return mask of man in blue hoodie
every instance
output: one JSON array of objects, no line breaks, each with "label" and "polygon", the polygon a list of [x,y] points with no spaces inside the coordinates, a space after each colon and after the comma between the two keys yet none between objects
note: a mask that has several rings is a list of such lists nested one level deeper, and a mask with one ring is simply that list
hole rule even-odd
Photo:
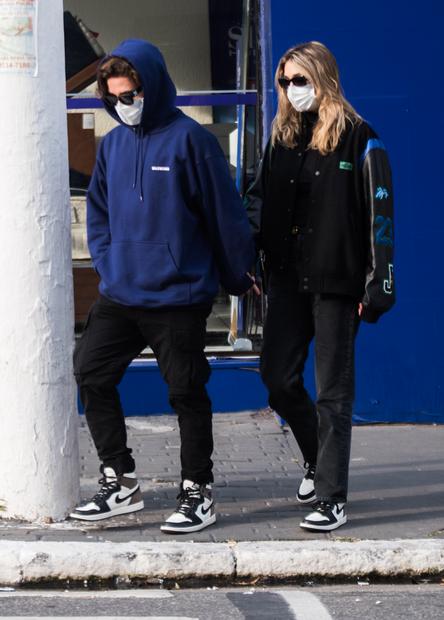
[{"label": "man in blue hoodie", "polygon": [[178,416],[181,440],[181,482],[177,508],[161,527],[164,532],[182,533],[198,531],[216,521],[211,491],[213,442],[211,405],[205,386],[211,372],[204,353],[206,321],[220,282],[231,295],[242,295],[252,288],[254,282],[247,272],[254,260],[255,252],[245,211],[232,181],[224,155],[214,137],[197,123],[175,107],[176,91],[159,50],[148,42],[127,39],[105,59],[98,70],[98,87],[106,110],[120,125],[105,136],[99,147],[96,165],[88,192],[87,211],[88,242],[93,264],[100,277],[99,298],[90,311],[85,331],[75,350],[75,373],[88,424],[101,462],[101,488],[96,495],[76,508],[71,516],[78,519],[94,521],[139,510],[144,506],[135,471],[135,462],[127,445],[126,429],[117,386],[130,362],[148,345],[152,348],[169,389],[169,401]]}]

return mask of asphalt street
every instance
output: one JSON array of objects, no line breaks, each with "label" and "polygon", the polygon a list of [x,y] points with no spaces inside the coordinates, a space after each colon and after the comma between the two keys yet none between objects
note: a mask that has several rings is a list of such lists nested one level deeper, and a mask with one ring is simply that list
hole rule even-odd
[{"label": "asphalt street", "polygon": [[95,619],[130,618],[139,617],[151,620],[357,620],[365,619],[378,620],[440,620],[444,617],[444,585],[400,585],[382,586],[366,584],[344,586],[309,586],[302,588],[283,587],[275,588],[249,588],[226,589],[208,588],[192,590],[161,590],[83,591],[67,592],[46,590],[40,591],[9,592],[0,590],[0,618],[58,618]]}]

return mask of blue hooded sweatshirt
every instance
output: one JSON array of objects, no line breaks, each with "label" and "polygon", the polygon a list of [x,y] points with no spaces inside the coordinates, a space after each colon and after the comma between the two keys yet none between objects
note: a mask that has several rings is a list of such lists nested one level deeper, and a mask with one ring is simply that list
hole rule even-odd
[{"label": "blue hooded sweatshirt", "polygon": [[93,264],[100,277],[99,292],[108,298],[124,305],[154,308],[177,306],[211,304],[221,282],[227,292],[236,295],[244,294],[253,284],[246,274],[254,263],[255,251],[245,210],[231,178],[225,157],[215,137],[175,107],[176,92],[159,49],[142,40],[125,40],[110,55],[126,58],[137,71],[143,87],[144,103],[141,124],[135,127],[128,126],[120,120],[113,106],[106,107],[109,114],[121,124],[106,135],[99,146],[96,164],[88,192],[87,205],[88,242]]}]

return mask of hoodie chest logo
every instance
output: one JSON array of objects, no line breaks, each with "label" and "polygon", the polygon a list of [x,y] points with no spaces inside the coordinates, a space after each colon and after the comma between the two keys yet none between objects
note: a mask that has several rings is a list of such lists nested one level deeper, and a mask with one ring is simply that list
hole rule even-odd
[{"label": "hoodie chest logo", "polygon": [[170,171],[170,167],[168,166],[151,166],[151,170],[153,171],[164,172],[168,172]]}]

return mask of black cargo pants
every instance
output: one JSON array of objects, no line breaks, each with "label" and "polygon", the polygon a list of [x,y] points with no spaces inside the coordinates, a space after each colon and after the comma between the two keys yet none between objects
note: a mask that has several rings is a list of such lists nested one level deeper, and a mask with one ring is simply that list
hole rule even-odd
[{"label": "black cargo pants", "polygon": [[88,425],[100,459],[104,466],[110,466],[118,473],[129,473],[135,470],[135,462],[127,445],[127,436],[124,417],[117,387],[130,363],[147,345],[151,347],[156,357],[162,376],[168,385],[170,405],[178,416],[181,440],[181,479],[189,479],[200,484],[213,482],[211,456],[213,449],[211,403],[205,387],[210,375],[210,367],[204,354],[206,322],[211,307],[203,308],[184,307],[154,310],[137,307],[129,307],[113,302],[102,296],[91,309],[85,330],[75,349],[74,358],[74,370]]}]

